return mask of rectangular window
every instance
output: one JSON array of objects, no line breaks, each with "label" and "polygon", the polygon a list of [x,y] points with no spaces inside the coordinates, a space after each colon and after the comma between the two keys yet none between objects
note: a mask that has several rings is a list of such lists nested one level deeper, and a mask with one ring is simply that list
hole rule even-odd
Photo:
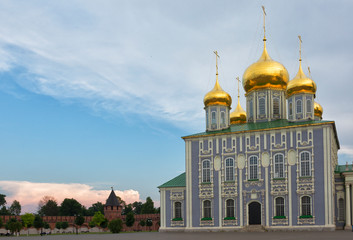
[{"label": "rectangular window", "polygon": [[273,114],[275,115],[279,115],[279,99],[278,98],[274,98],[273,101]]},{"label": "rectangular window", "polygon": [[249,176],[250,174],[249,179],[258,179],[258,172],[257,174],[258,169],[258,165],[257,156],[251,156],[250,159],[249,174]]},{"label": "rectangular window", "polygon": [[276,211],[275,216],[285,216],[284,213],[284,198],[282,197],[277,197],[275,203],[276,207]]}]

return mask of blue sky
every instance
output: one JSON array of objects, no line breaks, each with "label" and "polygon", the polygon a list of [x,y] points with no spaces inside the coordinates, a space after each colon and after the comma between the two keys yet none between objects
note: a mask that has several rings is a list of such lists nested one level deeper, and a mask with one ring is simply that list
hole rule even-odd
[{"label": "blue sky", "polygon": [[[219,70],[221,87],[236,98],[236,75],[241,77],[247,67],[260,57],[262,49],[262,12],[261,5],[265,5],[267,14],[266,25],[268,51],[271,57],[285,66],[293,79],[298,69],[298,34],[303,38],[302,50],[303,68],[310,66],[313,80],[318,84],[317,101],[324,107],[324,120],[335,120],[341,145],[339,160],[341,164],[353,161],[353,141],[351,137],[353,130],[352,83],[353,30],[351,26],[353,5],[351,1],[130,1],[78,1],[35,1],[0,1],[0,150],[1,162],[0,191],[7,194],[9,204],[16,198],[25,206],[25,210],[32,211],[42,196],[51,195],[57,198],[59,202],[65,197],[74,197],[88,205],[98,200],[105,201],[111,185],[130,201],[152,197],[157,203],[160,196],[156,187],[184,171],[184,143],[180,137],[204,130],[203,96],[213,87],[215,75],[214,50],[220,54]],[[244,95],[240,100],[244,108]],[[84,189],[81,195],[75,194]]]}]

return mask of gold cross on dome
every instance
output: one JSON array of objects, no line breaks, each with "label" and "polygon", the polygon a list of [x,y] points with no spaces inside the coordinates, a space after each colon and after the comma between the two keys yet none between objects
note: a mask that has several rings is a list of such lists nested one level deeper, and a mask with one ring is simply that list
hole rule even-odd
[{"label": "gold cross on dome", "polygon": [[264,39],[266,39],[265,32],[266,32],[265,29],[265,17],[266,15],[265,8],[266,7],[262,6],[263,14],[263,23],[264,35]]},{"label": "gold cross on dome", "polygon": [[217,51],[214,51],[214,52],[216,56],[216,73],[218,76],[218,58],[220,58],[220,56],[219,56]]},{"label": "gold cross on dome", "polygon": [[239,88],[240,78],[238,76],[236,77],[238,84],[238,99],[240,95]]}]

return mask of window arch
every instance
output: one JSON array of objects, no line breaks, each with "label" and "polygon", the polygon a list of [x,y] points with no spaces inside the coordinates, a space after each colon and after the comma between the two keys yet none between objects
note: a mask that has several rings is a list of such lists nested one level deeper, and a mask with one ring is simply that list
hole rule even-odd
[{"label": "window arch", "polygon": [[256,156],[250,156],[249,161],[249,179],[258,179],[258,157]]},{"label": "window arch", "polygon": [[283,154],[279,153],[278,153],[274,155],[274,178],[284,178],[284,158]]},{"label": "window arch", "polygon": [[211,172],[210,165],[210,160],[203,160],[202,163],[202,182],[209,182],[211,181],[210,176],[210,170]]},{"label": "window arch", "polygon": [[345,219],[344,199],[342,198],[341,197],[338,201],[338,220],[340,221],[344,221]]},{"label": "window arch", "polygon": [[311,100],[309,99],[307,99],[307,112],[311,113],[312,112],[311,109]]},{"label": "window arch", "polygon": [[311,168],[310,153],[306,151],[300,154],[300,162],[301,176],[305,177],[306,176],[311,176]]},{"label": "window arch", "polygon": [[259,114],[261,115],[265,115],[266,113],[265,103],[266,105],[265,101],[266,102],[264,97],[260,97],[259,100]]},{"label": "window arch", "polygon": [[235,207],[234,208],[235,204],[234,205],[235,201],[232,199],[228,199],[226,202],[226,217],[230,218],[234,218],[235,216],[235,211],[234,213]]},{"label": "window arch", "polygon": [[233,181],[234,179],[234,160],[232,158],[228,158],[224,161],[226,162],[225,165],[225,181]]},{"label": "window arch", "polygon": [[209,113],[207,109],[206,111],[206,123],[207,129],[209,126]]},{"label": "window arch", "polygon": [[203,218],[209,218],[213,217],[211,215],[211,202],[210,200],[207,200],[203,201]]},{"label": "window arch", "polygon": [[275,216],[285,216],[284,211],[284,198],[282,197],[277,197],[275,200]]},{"label": "window arch", "polygon": [[273,98],[273,114],[275,115],[279,115],[279,98],[275,97],[277,98]]},{"label": "window arch", "polygon": [[290,102],[289,105],[288,109],[289,107],[289,114],[291,117],[292,113],[292,102]]},{"label": "window arch", "polygon": [[302,209],[301,214],[303,216],[310,216],[311,214],[311,197],[307,196],[303,196],[301,199],[301,205]]},{"label": "window arch", "polygon": [[175,202],[174,205],[174,218],[180,218],[178,219],[182,218],[181,203],[182,202]]},{"label": "window arch", "polygon": [[302,102],[300,99],[296,101],[296,112],[298,113],[302,113]]}]

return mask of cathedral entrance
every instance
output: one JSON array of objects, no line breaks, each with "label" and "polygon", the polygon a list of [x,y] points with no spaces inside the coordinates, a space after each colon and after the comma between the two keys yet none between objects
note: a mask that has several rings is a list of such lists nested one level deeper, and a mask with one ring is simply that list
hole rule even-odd
[{"label": "cathedral entrance", "polygon": [[253,202],[248,205],[249,224],[250,225],[260,225],[261,223],[261,204],[257,202]]}]

